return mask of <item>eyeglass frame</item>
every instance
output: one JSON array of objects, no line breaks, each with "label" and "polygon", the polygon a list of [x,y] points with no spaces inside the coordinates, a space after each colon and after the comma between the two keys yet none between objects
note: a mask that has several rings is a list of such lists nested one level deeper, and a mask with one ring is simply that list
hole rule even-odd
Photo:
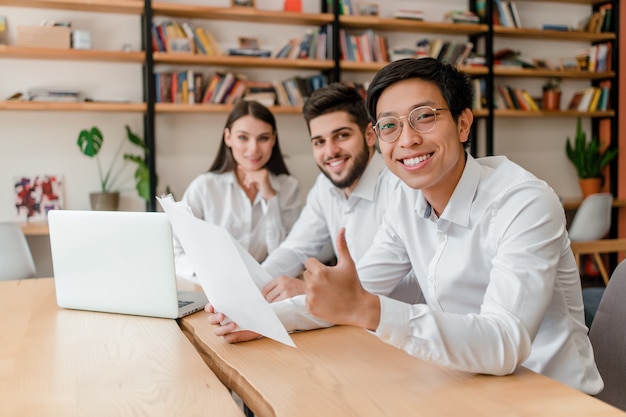
[{"label": "eyeglass frame", "polygon": [[[392,140],[388,141],[381,138],[379,125],[380,120],[377,121],[373,127],[373,131],[374,130],[378,139],[386,143],[392,143],[398,140],[403,132],[404,124],[401,119],[406,118],[409,126],[417,133],[427,133],[433,130],[436,124],[437,120],[437,111],[450,110],[450,108],[434,108],[429,106],[423,105],[415,108],[408,113],[408,115],[399,117],[393,116],[384,116],[384,118],[392,118],[397,119],[401,127],[396,138]],[[433,111],[434,117],[434,121],[432,126],[430,129],[421,131],[415,128],[411,122],[410,117],[412,113],[421,109],[429,109]]]}]

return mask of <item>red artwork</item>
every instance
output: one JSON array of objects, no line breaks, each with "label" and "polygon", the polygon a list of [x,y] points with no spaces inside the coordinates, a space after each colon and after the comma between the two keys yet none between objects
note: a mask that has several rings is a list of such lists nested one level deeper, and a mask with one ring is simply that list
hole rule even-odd
[{"label": "red artwork", "polygon": [[23,176],[15,178],[14,185],[15,202],[17,217],[19,221],[46,221],[48,211],[62,208],[62,180],[60,176],[54,175],[38,175],[33,177]]}]

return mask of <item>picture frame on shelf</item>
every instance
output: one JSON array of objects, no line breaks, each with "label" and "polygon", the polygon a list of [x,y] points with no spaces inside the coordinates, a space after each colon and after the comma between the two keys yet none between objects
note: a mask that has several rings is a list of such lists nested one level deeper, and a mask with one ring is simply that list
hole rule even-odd
[{"label": "picture frame on shelf", "polygon": [[255,0],[231,0],[231,7],[245,7],[254,8],[256,7]]},{"label": "picture frame on shelf", "polygon": [[259,43],[258,38],[252,37],[245,37],[241,36],[239,37],[238,38],[238,42],[239,48],[255,49],[259,49],[260,47]]},{"label": "picture frame on shelf", "polygon": [[378,16],[379,14],[379,8],[378,4],[375,3],[357,2],[357,14],[363,16]]},{"label": "picture frame on shelf", "polygon": [[537,68],[540,69],[553,69],[552,65],[550,63],[547,59],[537,58],[535,58],[531,60]]},{"label": "picture frame on shelf", "polygon": [[194,53],[194,47],[193,40],[189,38],[172,38],[168,40],[171,52],[180,53],[187,53],[191,54]]},{"label": "picture frame on shelf", "polygon": [[563,71],[579,71],[580,69],[579,63],[576,57],[566,57],[564,58],[560,58],[559,61],[559,69]]}]

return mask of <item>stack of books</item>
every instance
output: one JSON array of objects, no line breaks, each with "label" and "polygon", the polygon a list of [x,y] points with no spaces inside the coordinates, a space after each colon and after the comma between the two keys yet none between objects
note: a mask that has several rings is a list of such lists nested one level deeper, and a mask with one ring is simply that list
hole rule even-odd
[{"label": "stack of books", "polygon": [[77,90],[63,89],[37,88],[30,88],[27,92],[28,101],[37,101],[60,102],[78,102],[82,101],[81,92]]}]

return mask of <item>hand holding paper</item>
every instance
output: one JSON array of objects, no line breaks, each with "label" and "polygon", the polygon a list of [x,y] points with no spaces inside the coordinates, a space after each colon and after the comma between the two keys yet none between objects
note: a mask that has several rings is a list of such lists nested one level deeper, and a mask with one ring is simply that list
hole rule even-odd
[{"label": "hand holding paper", "polygon": [[243,330],[250,330],[288,345],[295,347],[294,343],[278,318],[262,295],[253,277],[257,276],[258,282],[268,282],[267,273],[249,253],[223,228],[206,222],[195,217],[186,205],[175,202],[171,195],[161,198],[157,198],[169,219],[173,229],[190,261],[204,291],[215,310],[223,313]]}]

